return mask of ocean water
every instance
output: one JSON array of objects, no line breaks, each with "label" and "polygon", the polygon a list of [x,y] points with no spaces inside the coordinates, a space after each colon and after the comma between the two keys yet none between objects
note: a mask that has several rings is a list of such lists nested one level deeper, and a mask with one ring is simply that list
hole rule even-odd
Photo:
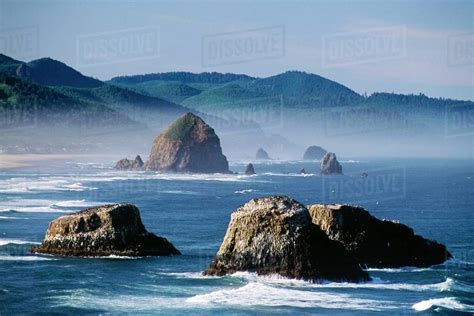
[{"label": "ocean water", "polygon": [[[341,161],[346,175],[338,177],[322,177],[317,174],[317,162],[287,161],[262,162],[254,165],[258,175],[184,175],[113,171],[110,165],[91,162],[71,162],[0,172],[0,314],[40,312],[47,313],[219,314],[338,314],[351,315],[355,313],[409,314],[413,313],[440,314],[474,313],[474,164],[467,160],[420,160],[354,159]],[[200,273],[207,267],[222,241],[232,211],[252,198],[272,194],[289,195],[303,203],[348,203],[361,205],[377,217],[397,220],[410,226],[419,234],[446,244],[455,258],[444,264],[430,268],[368,269],[374,281],[358,284],[322,282],[312,283],[273,276],[262,277],[245,272],[223,277],[205,277]],[[182,252],[183,256],[134,258],[111,257],[101,258],[66,258],[34,255],[29,252],[30,247],[41,242],[49,221],[64,214],[107,202],[129,202],[138,205],[144,223],[148,230],[167,238]],[[246,162],[232,162],[231,169],[242,172]],[[303,167],[311,174],[301,175],[296,173]],[[362,172],[368,172],[368,177],[361,177]]]}]

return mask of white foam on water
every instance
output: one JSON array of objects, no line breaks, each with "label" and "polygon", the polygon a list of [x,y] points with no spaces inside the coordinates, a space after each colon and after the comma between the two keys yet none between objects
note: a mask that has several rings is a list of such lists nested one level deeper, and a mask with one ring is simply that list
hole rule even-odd
[{"label": "white foam on water", "polygon": [[82,257],[85,258],[104,259],[108,259],[121,260],[132,260],[144,258],[145,257],[135,256],[136,257],[129,256],[111,255],[107,256],[96,256],[92,257],[86,256]]},{"label": "white foam on water", "polygon": [[40,244],[37,242],[28,241],[16,239],[0,239],[0,246],[2,246],[10,244],[15,244],[19,245],[26,244]]},{"label": "white foam on water", "polygon": [[61,201],[53,203],[48,206],[51,208],[75,208],[92,207],[100,205],[108,204],[112,204],[109,202],[100,202],[81,200],[64,200],[66,201]]},{"label": "white foam on water", "polygon": [[251,189],[242,189],[244,190],[240,190],[233,192],[236,194],[241,194],[250,193],[257,192],[257,190]]},{"label": "white foam on water", "polygon": [[313,308],[317,307],[331,309],[367,310],[376,311],[380,311],[399,308],[401,306],[393,302],[380,300],[366,299],[354,297],[348,294],[298,290],[271,286],[256,282],[252,282],[238,288],[218,290],[205,294],[196,295],[186,300],[186,303],[210,305],[227,305],[250,306],[288,306],[304,308]]},{"label": "white foam on water", "polygon": [[16,177],[3,180],[0,181],[0,193],[30,193],[50,191],[79,191],[92,190],[97,188],[84,186],[81,182],[77,181],[78,178],[74,176],[66,177],[68,176],[45,176],[37,178]]},{"label": "white foam on water", "polygon": [[365,271],[370,272],[382,272],[391,273],[418,272],[423,272],[433,270],[432,268],[424,268],[408,267],[404,267],[402,268],[369,268],[365,269]]},{"label": "white foam on water", "polygon": [[352,164],[360,163],[360,161],[356,160],[340,160],[341,163],[354,163]]},{"label": "white foam on water", "polygon": [[439,283],[429,284],[396,283],[391,283],[378,279],[372,281],[359,283],[341,282],[334,282],[324,281],[321,283],[315,283],[299,280],[286,278],[276,274],[260,276],[255,273],[247,272],[236,272],[230,276],[242,278],[250,282],[258,282],[270,285],[277,285],[297,287],[304,287],[326,289],[369,289],[392,290],[399,290],[414,291],[418,292],[423,291],[442,291],[450,287],[453,283],[452,279],[448,278],[444,281]]},{"label": "white foam on water", "polygon": [[474,312],[474,306],[469,305],[461,303],[454,297],[444,297],[442,298],[437,298],[420,301],[420,302],[413,304],[412,308],[418,311],[425,311],[434,308],[439,307],[457,311],[466,312]]},{"label": "white foam on water", "polygon": [[[8,216],[0,216],[0,220],[12,220],[23,219],[27,220],[28,218],[19,217],[11,216],[12,217]],[[1,213],[1,209],[0,211]]]},{"label": "white foam on water", "polygon": [[223,277],[217,276],[213,276],[203,275],[203,273],[201,272],[172,272],[168,273],[163,273],[163,275],[173,276],[177,278],[192,279],[218,279]]},{"label": "white foam on water", "polygon": [[266,173],[262,173],[262,175],[270,176],[287,177],[308,177],[319,176],[318,174],[308,173],[303,174],[297,173],[282,173],[264,172]]},{"label": "white foam on water", "polygon": [[90,207],[99,205],[108,204],[107,202],[103,202],[80,200],[68,200],[58,201],[43,199],[18,199],[16,200],[8,200],[0,202],[0,212],[9,212],[34,213],[68,213],[76,211],[78,207],[79,208]]},{"label": "white foam on water", "polygon": [[161,190],[163,191],[159,191],[159,193],[169,194],[186,195],[198,195],[199,193],[194,191],[178,190]]},{"label": "white foam on water", "polygon": [[42,261],[57,260],[53,258],[42,257],[38,256],[14,256],[4,255],[0,255],[0,261]]}]

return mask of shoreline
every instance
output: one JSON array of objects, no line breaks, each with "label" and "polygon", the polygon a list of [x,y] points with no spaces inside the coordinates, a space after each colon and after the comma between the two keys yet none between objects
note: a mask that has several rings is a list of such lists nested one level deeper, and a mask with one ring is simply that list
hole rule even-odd
[{"label": "shoreline", "polygon": [[77,155],[45,154],[0,154],[0,170],[5,170],[14,169],[18,168],[31,167],[35,165],[40,162],[56,160],[63,160],[72,158]]},{"label": "shoreline", "polygon": [[80,161],[86,158],[88,159],[100,160],[106,157],[106,156],[110,159],[116,159],[117,156],[112,155],[109,157],[106,155],[99,155],[77,154],[0,154],[0,171],[22,168],[34,167],[42,163],[56,161],[65,161],[67,160]]}]

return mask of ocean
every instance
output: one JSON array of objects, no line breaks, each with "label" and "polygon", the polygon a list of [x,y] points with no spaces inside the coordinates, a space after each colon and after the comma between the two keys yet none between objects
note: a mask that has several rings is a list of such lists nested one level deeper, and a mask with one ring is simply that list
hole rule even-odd
[{"label": "ocean", "polygon": [[[76,313],[99,314],[107,313],[158,314],[327,314],[343,315],[364,314],[410,314],[414,313],[439,314],[474,313],[474,165],[472,160],[416,159],[384,159],[354,158],[341,161],[345,175],[324,177],[317,174],[318,163],[301,161],[267,161],[254,164],[257,175],[186,175],[114,171],[111,164],[84,161],[55,162],[39,167],[0,171],[0,314],[39,313]],[[224,236],[232,211],[252,198],[274,194],[290,196],[303,204],[320,203],[346,203],[361,205],[378,218],[397,220],[412,227],[418,234],[445,244],[454,257],[444,264],[428,268],[368,269],[373,281],[358,284],[325,282],[316,283],[287,279],[274,275],[265,277],[243,272],[223,277],[204,277],[201,273],[210,263]],[[62,215],[88,207],[113,202],[128,202],[139,206],[144,224],[148,230],[168,239],[182,252],[183,256],[134,258],[120,257],[88,258],[67,258],[35,255],[28,252],[32,246],[41,242],[50,221]],[[248,160],[231,162],[231,169],[242,173]],[[302,167],[309,173],[304,175],[297,174]]]}]

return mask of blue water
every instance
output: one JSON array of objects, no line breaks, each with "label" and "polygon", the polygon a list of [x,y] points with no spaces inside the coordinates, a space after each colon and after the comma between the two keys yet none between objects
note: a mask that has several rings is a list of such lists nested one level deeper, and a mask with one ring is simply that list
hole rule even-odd
[{"label": "blue water", "polygon": [[[0,173],[0,314],[39,312],[46,313],[82,313],[251,314],[262,313],[267,314],[322,313],[326,314],[381,313],[474,313],[474,234],[473,223],[474,169],[472,161],[454,160],[393,160],[359,159],[342,162],[346,176],[339,177],[321,177],[315,174],[302,176],[296,174],[301,168],[316,173],[317,162],[276,162],[255,164],[257,176],[217,175],[180,175],[113,171],[109,164],[65,162],[34,168],[19,169]],[[456,258],[445,264],[425,269],[411,268],[370,270],[373,281],[361,284],[333,283],[312,284],[302,281],[284,279],[277,276],[259,277],[248,272],[224,277],[203,277],[201,273],[211,261],[223,238],[232,211],[252,198],[271,194],[286,194],[303,203],[348,203],[361,205],[377,217],[398,220],[412,227],[417,233],[445,244]],[[28,252],[33,244],[41,242],[49,221],[61,215],[106,202],[131,202],[140,208],[143,221],[148,230],[168,238],[184,255],[175,257],[123,258],[64,258],[32,255]],[[233,170],[242,172],[246,164],[236,162],[230,165]],[[360,176],[363,171],[370,175],[365,178]]]}]

